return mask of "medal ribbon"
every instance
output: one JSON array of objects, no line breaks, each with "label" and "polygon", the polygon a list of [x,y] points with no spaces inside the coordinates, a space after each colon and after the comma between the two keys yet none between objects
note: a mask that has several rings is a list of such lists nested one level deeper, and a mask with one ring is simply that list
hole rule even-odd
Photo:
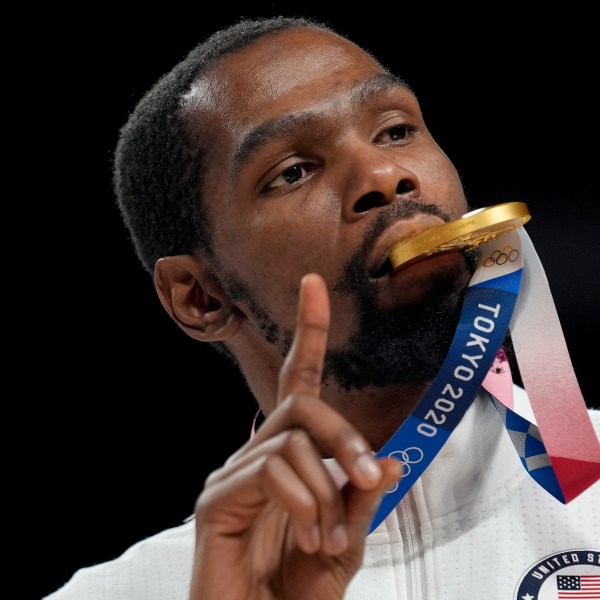
[{"label": "medal ribbon", "polygon": [[[543,266],[527,233],[520,230],[527,266],[524,270],[521,291],[510,326],[511,336],[523,383],[530,405],[512,405],[512,378],[507,364],[491,371],[483,383],[504,420],[507,430],[524,466],[531,476],[561,502],[568,503],[600,479],[600,444],[589,415],[588,410],[575,375],[562,329]],[[506,383],[501,383],[505,373],[510,381],[510,395]]]},{"label": "medal ribbon", "polygon": [[371,524],[370,533],[377,527],[401,500],[435,457],[467,411],[492,365],[508,330],[520,288],[523,269],[523,259],[519,231],[514,231],[481,246],[481,259],[466,291],[456,332],[447,356],[440,370],[425,395],[411,414],[377,453],[377,457],[394,457],[403,464],[403,478],[384,495]]},{"label": "medal ribbon", "polygon": [[[371,524],[370,534],[401,500],[435,457],[470,405],[482,385],[499,411],[523,465],[534,480],[561,502],[567,503],[600,479],[600,446],[574,373],[556,310],[542,265],[527,233],[521,228],[481,246],[481,261],[468,286],[456,333],[445,361],[427,393],[408,418],[377,453],[378,457],[394,457],[402,463],[404,471],[401,481],[386,493]],[[521,375],[531,406],[516,408],[513,404],[510,370],[501,344],[509,327]],[[523,259],[526,252],[528,262],[527,269],[523,269]],[[502,379],[497,376],[507,373]]]}]

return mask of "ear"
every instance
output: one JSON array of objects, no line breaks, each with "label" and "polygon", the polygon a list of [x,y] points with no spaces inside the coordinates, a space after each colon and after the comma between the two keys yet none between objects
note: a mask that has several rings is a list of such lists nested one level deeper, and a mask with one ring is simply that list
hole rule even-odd
[{"label": "ear", "polygon": [[154,284],[163,307],[180,327],[193,338],[202,341],[225,341],[237,333],[245,317],[231,301],[223,289],[219,279],[203,260],[193,255],[179,255],[162,258],[156,262],[154,273]]}]

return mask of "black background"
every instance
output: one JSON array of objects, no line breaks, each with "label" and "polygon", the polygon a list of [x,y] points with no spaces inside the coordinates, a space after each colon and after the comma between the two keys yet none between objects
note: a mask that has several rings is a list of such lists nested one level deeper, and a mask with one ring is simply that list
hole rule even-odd
[{"label": "black background", "polygon": [[600,332],[598,313],[600,205],[598,155],[597,45],[592,16],[572,6],[525,17],[516,7],[461,14],[365,6],[332,10],[274,3],[253,3],[253,9],[210,8],[170,5],[154,11],[145,6],[128,14],[92,7],[86,12],[35,14],[41,32],[35,36],[36,59],[25,65],[26,82],[17,94],[29,108],[23,121],[32,129],[22,139],[28,172],[22,179],[24,215],[13,231],[31,242],[11,247],[16,274],[10,295],[16,301],[7,326],[18,325],[20,335],[9,365],[18,379],[19,405],[24,413],[16,429],[20,437],[18,456],[33,456],[24,463],[33,506],[27,518],[36,548],[34,598],[50,592],[66,581],[77,568],[114,558],[136,541],[182,521],[190,513],[205,476],[247,439],[256,406],[236,370],[179,331],[159,305],[149,277],[137,262],[118,214],[110,186],[111,156],[120,127],[141,95],[207,34],[241,16],[302,14],[323,19],[375,53],[385,64],[407,79],[419,95],[430,130],[460,171],[470,200],[477,206],[516,200],[527,202],[533,217],[527,228],[546,270],[576,372],[588,406],[599,406],[593,385],[596,366],[591,358]]}]

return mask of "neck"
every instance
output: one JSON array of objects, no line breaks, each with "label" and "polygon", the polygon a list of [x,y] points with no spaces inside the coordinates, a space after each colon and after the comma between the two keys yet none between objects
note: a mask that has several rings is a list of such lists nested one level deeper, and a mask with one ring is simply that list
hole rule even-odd
[{"label": "neck", "polygon": [[402,424],[411,413],[426,392],[429,384],[407,384],[394,386],[383,389],[376,389],[346,392],[348,391],[323,387],[323,400],[335,408],[355,427],[359,430],[369,443],[375,452],[379,450]]},{"label": "neck", "polygon": [[[321,387],[321,398],[346,418],[365,438],[375,452],[379,450],[411,413],[428,389],[430,383],[418,384],[399,384],[383,388],[367,388],[348,391],[340,387],[329,377]],[[266,343],[262,337],[251,339],[251,343],[246,343],[246,338],[238,335],[230,341],[229,348],[236,355],[249,388],[259,404],[264,415],[268,417],[276,408],[279,380],[278,376],[282,361],[281,357],[274,354],[273,346]]]}]

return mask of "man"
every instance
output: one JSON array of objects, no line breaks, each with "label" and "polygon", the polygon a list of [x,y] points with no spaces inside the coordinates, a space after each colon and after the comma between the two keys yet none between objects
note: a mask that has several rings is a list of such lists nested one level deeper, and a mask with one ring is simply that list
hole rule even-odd
[{"label": "man", "polygon": [[[329,29],[304,19],[244,21],[211,37],[171,71],[141,101],[123,129],[115,157],[115,190],[141,262],[153,278],[162,304],[178,326],[196,340],[207,342],[236,362],[266,418],[251,439],[205,482],[192,521],[137,544],[117,560],[80,571],[50,598],[316,599],[367,598],[533,598],[532,588],[558,584],[558,577],[596,577],[600,555],[600,525],[592,509],[598,503],[600,487],[593,484],[566,505],[556,500],[524,471],[495,406],[482,389],[433,462],[393,509],[370,531],[383,497],[407,479],[423,458],[404,448],[394,457],[375,456],[426,397],[451,348],[466,295],[479,263],[477,252],[444,252],[395,271],[389,260],[393,242],[460,218],[469,209],[457,171],[427,130],[414,93],[366,52]],[[527,397],[515,386],[516,398]]]}]

